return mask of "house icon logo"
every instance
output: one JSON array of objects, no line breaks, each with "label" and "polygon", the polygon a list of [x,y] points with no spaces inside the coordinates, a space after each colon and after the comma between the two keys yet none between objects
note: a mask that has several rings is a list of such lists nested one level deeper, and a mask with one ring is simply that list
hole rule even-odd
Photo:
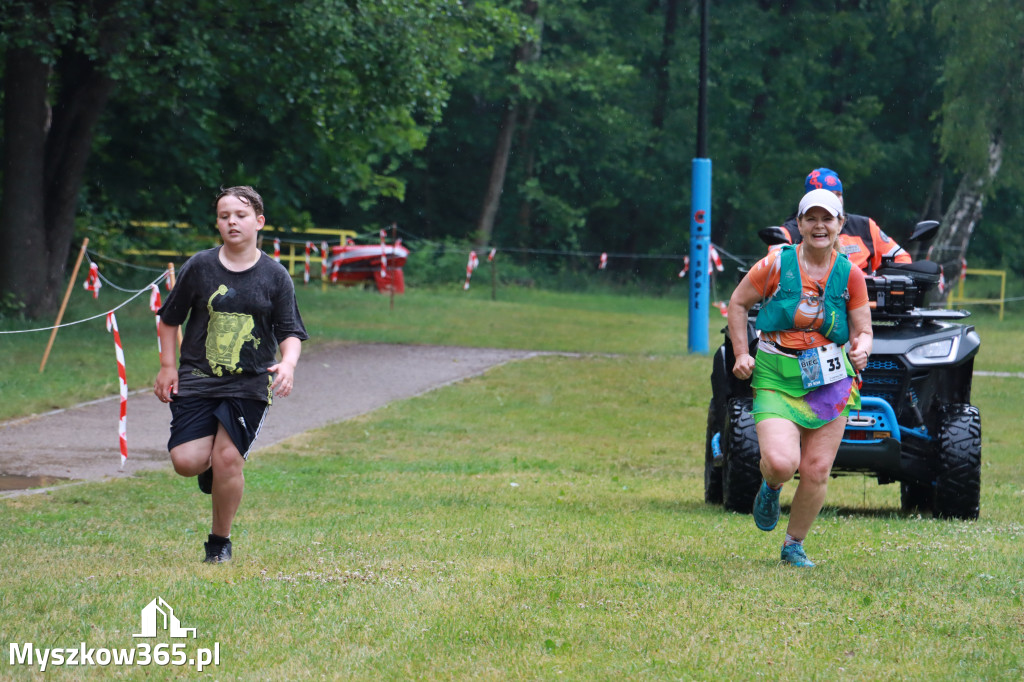
[{"label": "house icon logo", "polygon": [[171,638],[184,638],[190,636],[196,639],[196,628],[183,628],[178,618],[174,615],[173,608],[161,597],[156,597],[141,610],[141,633],[132,635],[137,638],[144,637],[148,638],[156,637],[158,628],[166,630]]}]

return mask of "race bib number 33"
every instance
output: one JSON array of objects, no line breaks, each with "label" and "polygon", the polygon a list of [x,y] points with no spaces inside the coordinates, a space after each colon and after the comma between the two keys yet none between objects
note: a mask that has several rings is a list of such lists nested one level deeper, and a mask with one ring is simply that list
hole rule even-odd
[{"label": "race bib number 33", "polygon": [[803,351],[798,356],[802,381],[804,388],[815,388],[838,381],[846,376],[846,371],[843,361],[841,347],[834,343],[824,346]]}]

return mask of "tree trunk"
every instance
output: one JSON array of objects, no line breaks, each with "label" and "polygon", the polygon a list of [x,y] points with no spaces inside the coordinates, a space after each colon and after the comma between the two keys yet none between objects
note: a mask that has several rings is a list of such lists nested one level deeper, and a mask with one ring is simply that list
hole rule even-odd
[{"label": "tree trunk", "polygon": [[113,82],[96,71],[92,61],[79,54],[58,61],[61,84],[59,99],[51,111],[48,101],[52,69],[27,50],[12,49],[6,54],[3,174],[3,193],[0,204],[0,296],[11,297],[24,305],[24,311],[30,318],[48,315],[56,310],[64,284],[64,272],[73,237],[78,198],[97,123],[112,91]]},{"label": "tree trunk", "polygon": [[951,285],[960,277],[961,265],[964,260],[971,236],[982,216],[985,192],[998,173],[1002,160],[1003,148],[1001,139],[997,136],[990,142],[988,158],[988,167],[983,178],[968,174],[963,177],[949,206],[946,211],[938,235],[927,253],[930,259],[942,264],[947,282]]},{"label": "tree trunk", "polygon": [[666,0],[661,50],[658,57],[655,72],[655,99],[652,114],[652,125],[658,135],[664,128],[670,90],[670,69],[671,57],[674,47],[676,34],[678,26],[678,6],[679,0]]},{"label": "tree trunk", "polygon": [[83,55],[76,53],[70,57],[59,61],[58,68],[64,84],[53,110],[53,124],[47,142],[45,176],[47,238],[49,245],[48,289],[58,295],[63,287],[63,275],[74,235],[75,223],[79,197],[94,139],[96,128],[113,91],[114,81],[97,70],[94,61]]},{"label": "tree trunk", "polygon": [[45,228],[45,155],[46,141],[50,126],[50,112],[47,98],[50,68],[28,50],[10,49],[6,55],[4,102],[4,123],[3,190],[0,204],[0,295],[5,298],[0,303],[23,303],[28,315],[34,317],[49,307],[43,303],[48,300],[46,289],[48,262],[48,247]]},{"label": "tree trunk", "polygon": [[[539,102],[531,101],[526,104],[522,123],[519,127],[519,144],[524,156],[523,169],[524,181],[528,182],[534,175],[536,152],[530,136]],[[525,194],[521,199],[518,218],[521,235],[528,235],[531,229],[533,204]]]},{"label": "tree trunk", "polygon": [[[651,167],[655,167],[655,155],[663,141],[665,122],[671,88],[670,69],[679,22],[679,0],[666,0],[664,7],[664,16],[661,49],[657,59],[653,76],[655,87],[651,113],[652,135],[644,151],[644,161]],[[632,227],[642,223],[640,216],[643,209],[635,198],[630,198],[627,211],[627,219],[630,227],[623,242],[623,247],[627,253],[635,254],[640,250],[642,234]],[[626,272],[636,272],[640,261],[634,256],[620,266]],[[655,11],[659,7],[652,3],[647,11]]]},{"label": "tree trunk", "polygon": [[[480,216],[478,220],[475,240],[478,248],[490,244],[503,190],[517,122],[519,114],[518,88],[515,88],[506,105],[505,112],[500,123],[489,177]],[[521,12],[534,20],[538,37],[536,42],[523,43],[514,50],[511,71],[517,71],[519,64],[537,60],[540,55],[540,37],[543,27],[542,19],[538,16],[540,3],[536,0],[522,0]]]},{"label": "tree trunk", "polygon": [[491,244],[494,224],[503,190],[518,114],[518,104],[509,100],[499,127],[491,168],[480,216],[477,226],[476,243],[479,248]]}]

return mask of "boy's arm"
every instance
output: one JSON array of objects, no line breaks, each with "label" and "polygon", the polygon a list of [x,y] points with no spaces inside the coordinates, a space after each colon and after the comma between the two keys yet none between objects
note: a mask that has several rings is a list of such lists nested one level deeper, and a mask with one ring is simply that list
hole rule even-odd
[{"label": "boy's arm", "polygon": [[179,325],[170,325],[161,321],[157,332],[160,340],[160,366],[154,387],[154,393],[163,402],[172,402],[172,396],[178,392],[177,350],[177,344]]},{"label": "boy's arm", "polygon": [[301,340],[296,337],[289,337],[280,342],[281,360],[276,364],[268,368],[268,372],[276,375],[271,387],[277,396],[286,397],[290,394],[294,384],[294,372],[301,353]]}]

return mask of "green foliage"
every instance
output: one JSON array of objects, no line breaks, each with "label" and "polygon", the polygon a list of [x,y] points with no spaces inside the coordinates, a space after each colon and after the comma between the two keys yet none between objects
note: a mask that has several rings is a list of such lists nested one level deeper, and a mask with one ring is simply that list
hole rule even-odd
[{"label": "green foliage", "polygon": [[[519,91],[519,100],[537,108],[531,123],[520,121],[494,239],[496,245],[648,253],[687,253],[690,167],[695,136],[699,20],[683,5],[669,55],[669,92],[664,129],[653,127],[657,75],[665,28],[665,3],[599,3],[542,5],[543,26],[541,58],[509,73],[507,55],[467,72],[457,81],[444,123],[434,132],[415,169],[410,169],[406,206],[381,205],[379,218],[410,224],[432,236],[469,234],[476,220],[496,131],[508,93]],[[848,9],[802,3],[742,3],[711,13],[710,149],[713,162],[713,239],[739,255],[763,253],[755,231],[791,215],[809,169],[824,165],[838,169],[846,183],[848,201],[853,211],[872,215],[898,238],[906,237],[928,198],[934,179],[942,176],[931,118],[942,102],[937,80],[942,52],[929,22],[896,24],[903,15],[872,3]],[[843,39],[821,39],[820,31]]]},{"label": "green foliage", "polygon": [[1024,223],[1024,205],[1016,198],[1016,194],[1011,188],[1004,188],[996,191],[986,206],[983,222],[972,238],[967,257],[969,267],[1004,269],[1010,273],[1011,280],[1010,285],[1019,284],[1024,275],[1024,260],[1020,259],[1024,251],[1024,232],[1021,228]]},{"label": "green foliage", "polygon": [[[450,95],[450,81],[473,59],[486,58],[508,33],[512,14],[486,2],[465,6],[452,0],[400,3],[319,1],[284,5],[266,0],[237,9],[222,4],[181,7],[175,3],[157,3],[151,13],[132,16],[132,40],[109,66],[123,84],[99,133],[98,159],[85,197],[102,214],[113,204],[122,215],[153,220],[155,214],[198,225],[209,221],[207,202],[222,184],[254,184],[266,195],[269,219],[281,224],[295,224],[310,210],[320,224],[336,223],[340,207],[357,200],[366,205],[380,197],[402,200],[405,181],[396,173],[402,161],[425,145],[428,131],[440,118]],[[117,5],[125,13],[131,3]]]},{"label": "green foliage", "polygon": [[[73,52],[93,58],[121,84],[100,127],[82,198],[92,235],[105,231],[114,245],[132,240],[131,219],[175,220],[197,226],[190,239],[207,234],[209,200],[221,184],[250,183],[262,189],[272,224],[340,226],[393,222],[432,239],[473,237],[500,121],[510,102],[521,109],[494,238],[497,246],[651,254],[687,253],[691,158],[695,140],[699,17],[696,2],[584,0],[540,4],[538,22],[523,19],[520,1],[417,0],[411,3],[333,0],[281,4],[267,0],[245,3],[10,1],[0,11],[0,48],[27,46],[57,66],[54,90],[63,87],[60,57]],[[924,213],[941,211],[963,173],[978,170],[996,130],[1004,143],[1004,163],[976,239],[1004,244],[1004,250],[972,249],[972,262],[1007,254],[1009,263],[1024,262],[1024,253],[1004,233],[1024,190],[1021,131],[1024,15],[1012,0],[902,0],[828,3],[739,1],[710,9],[709,151],[713,162],[712,239],[747,260],[763,252],[755,231],[790,215],[808,170],[824,165],[840,171],[851,211],[872,216],[899,240]],[[622,282],[663,277],[662,272],[612,264],[610,275]],[[540,56],[510,69],[514,48],[532,44]],[[678,11],[674,32],[667,32],[669,7]]]},{"label": "green foliage", "polygon": [[[508,288],[544,289],[557,292],[598,293],[614,293],[624,295],[685,296],[684,282],[677,276],[682,260],[639,260],[628,257],[612,257],[611,262],[621,261],[630,263],[615,266],[620,272],[598,269],[599,253],[566,252],[511,248],[498,250],[493,266],[487,259],[487,250],[478,253],[480,264],[472,278],[472,288],[490,292],[492,285],[492,266],[499,298],[504,299]],[[476,247],[469,241],[446,239],[439,241],[415,240],[406,243],[410,248],[410,255],[404,271],[406,284],[411,287],[444,290],[463,285],[469,253]],[[731,286],[733,270],[730,266],[729,276],[712,283],[715,301],[729,294],[722,288]]]},{"label": "green foliage", "polygon": [[[410,254],[404,272],[407,284],[412,288],[426,286],[451,286],[458,285],[464,276],[469,253],[472,248],[468,243],[452,239],[436,242],[421,242],[410,246]],[[486,263],[485,257],[480,263]]]},{"label": "green foliage", "polygon": [[1003,184],[1012,183],[1018,191],[1024,189],[1021,136],[1024,132],[1019,113],[1024,107],[1024,46],[1020,38],[1024,31],[1024,9],[1015,0],[983,0],[969,5],[954,1],[937,1],[934,12],[937,34],[946,47],[942,75],[944,97],[941,112],[940,143],[943,154],[960,170],[978,177],[986,177],[990,144],[996,135],[1005,144],[1003,158],[1007,168],[1000,176]]},{"label": "green foliage", "polygon": [[24,319],[24,303],[19,300],[13,293],[9,292],[0,297],[0,321],[7,320],[13,320],[20,321]]}]

